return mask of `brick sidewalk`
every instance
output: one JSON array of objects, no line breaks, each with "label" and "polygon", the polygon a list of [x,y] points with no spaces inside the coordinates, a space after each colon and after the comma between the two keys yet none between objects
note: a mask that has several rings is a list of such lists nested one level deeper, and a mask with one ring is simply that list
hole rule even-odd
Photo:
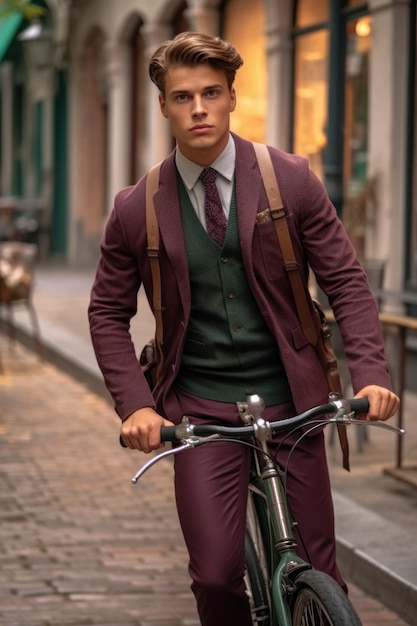
[{"label": "brick sidewalk", "polygon": [[[134,487],[129,480],[146,458],[118,447],[118,420],[109,404],[86,387],[48,364],[42,364],[19,344],[10,353],[4,338],[0,333],[0,349],[4,370],[0,377],[0,468],[1,478],[0,509],[0,624],[11,626],[198,626],[198,622],[187,576],[187,558],[175,513],[172,486],[172,467],[169,461],[162,461],[152,469],[142,483]],[[352,599],[365,626],[404,626],[405,622],[351,584]]]},{"label": "brick sidewalk", "polygon": [[189,626],[198,624],[186,569],[186,555],[177,522],[173,514],[172,467],[169,462],[161,461],[140,485],[135,486],[129,481],[145,457],[121,449],[118,445],[118,421],[108,403],[94,395],[81,385],[49,365],[42,365],[18,345],[10,358],[5,358],[5,343],[0,338],[5,374],[0,377],[0,443],[1,481],[0,510],[1,535],[0,544],[0,623],[9,626],[32,626],[105,624],[116,626]]}]

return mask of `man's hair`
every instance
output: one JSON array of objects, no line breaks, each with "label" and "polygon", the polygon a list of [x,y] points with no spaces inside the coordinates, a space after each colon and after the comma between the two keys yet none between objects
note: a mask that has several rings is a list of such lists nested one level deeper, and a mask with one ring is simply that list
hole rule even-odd
[{"label": "man's hair", "polygon": [[165,79],[167,70],[172,67],[184,66],[193,67],[206,63],[217,69],[225,70],[229,90],[232,86],[235,78],[236,70],[240,68],[243,63],[243,59],[238,52],[230,43],[223,40],[219,37],[214,37],[198,32],[182,32],[173,39],[163,42],[153,55],[149,65],[149,74],[152,81],[164,96],[165,89]]}]

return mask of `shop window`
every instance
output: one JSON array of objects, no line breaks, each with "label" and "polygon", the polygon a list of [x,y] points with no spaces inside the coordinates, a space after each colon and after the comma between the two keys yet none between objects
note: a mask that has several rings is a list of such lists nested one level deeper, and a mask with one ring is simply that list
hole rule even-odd
[{"label": "shop window", "polygon": [[319,177],[323,178],[323,155],[327,138],[326,134],[328,87],[328,52],[329,36],[328,31],[323,29],[297,37],[295,41],[294,84],[294,152],[307,158],[312,169]]},{"label": "shop window", "polygon": [[230,0],[226,4],[223,11],[223,26],[222,37],[232,43],[239,52],[244,60],[244,65],[237,71],[235,85],[237,96],[237,106],[231,117],[231,128],[237,133],[252,141],[264,141],[266,134],[267,100],[267,80],[265,26],[265,13],[263,0]]},{"label": "shop window", "polygon": [[370,16],[365,16],[347,23],[347,39],[345,77],[345,109],[343,171],[344,201],[343,213],[345,226],[359,254],[364,256],[365,236],[366,225],[372,218],[372,203],[375,197],[375,189],[376,181],[368,177],[368,103],[369,61],[372,44],[372,22]]}]

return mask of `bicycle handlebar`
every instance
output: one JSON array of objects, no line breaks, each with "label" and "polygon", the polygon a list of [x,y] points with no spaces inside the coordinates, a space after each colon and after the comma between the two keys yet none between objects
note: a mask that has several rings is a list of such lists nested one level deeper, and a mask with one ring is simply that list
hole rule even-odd
[{"label": "bicycle handlebar", "polygon": [[[338,400],[334,401],[314,407],[296,416],[278,421],[268,423],[272,434],[275,434],[301,426],[315,418],[321,417],[327,414],[333,414],[342,409],[341,421],[347,421],[346,417],[350,412],[356,415],[365,414],[369,411],[369,403],[366,397],[347,400]],[[190,425],[186,427],[188,436],[192,436],[202,437],[215,434],[237,438],[247,437],[253,435],[256,427],[251,425],[235,427],[207,424],[205,425]],[[168,426],[161,427],[161,441],[165,442],[172,441],[178,441],[184,438],[184,425]]]},{"label": "bicycle handlebar", "polygon": [[[328,403],[319,405],[293,417],[274,422],[264,421],[261,416],[264,405],[262,400],[258,395],[250,396],[246,407],[250,413],[244,412],[251,424],[240,427],[230,427],[212,424],[200,425],[191,425],[188,417],[184,416],[182,423],[177,426],[161,427],[161,441],[181,441],[181,445],[172,447],[155,456],[143,466],[131,480],[135,485],[138,480],[149,468],[162,459],[210,441],[219,441],[218,437],[231,438],[235,440],[254,436],[264,442],[272,438],[274,434],[299,427],[308,424],[312,426],[326,423],[371,425],[387,429],[400,435],[404,434],[404,430],[381,421],[357,420],[353,416],[369,413],[369,403],[366,398],[342,400],[330,398]],[[121,436],[120,437],[121,446],[126,447]]]}]

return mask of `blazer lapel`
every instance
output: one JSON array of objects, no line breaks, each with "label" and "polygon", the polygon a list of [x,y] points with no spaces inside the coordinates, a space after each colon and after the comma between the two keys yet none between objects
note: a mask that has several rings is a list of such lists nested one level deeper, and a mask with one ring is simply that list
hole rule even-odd
[{"label": "blazer lapel", "polygon": [[238,218],[238,226],[242,253],[245,256],[251,254],[252,244],[257,213],[265,209],[267,205],[265,194],[257,164],[256,156],[251,143],[233,134],[236,147],[236,166],[235,173],[236,195]]},{"label": "blazer lapel", "polygon": [[180,294],[184,308],[189,311],[191,304],[191,297],[189,283],[188,267],[183,233],[182,228],[181,216],[177,188],[177,183],[174,153],[171,153],[162,165],[160,177],[160,186],[154,197],[154,203],[160,231],[160,235],[177,280]]}]

